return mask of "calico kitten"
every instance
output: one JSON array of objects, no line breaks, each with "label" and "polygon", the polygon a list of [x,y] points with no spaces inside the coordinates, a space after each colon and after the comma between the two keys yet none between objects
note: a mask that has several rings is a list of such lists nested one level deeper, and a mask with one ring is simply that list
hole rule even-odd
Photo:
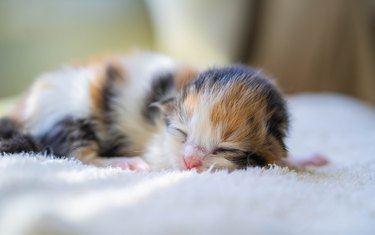
[{"label": "calico kitten", "polygon": [[[200,171],[211,168],[231,170],[245,168],[249,166],[266,166],[270,164],[282,164],[287,152],[284,140],[288,127],[288,115],[284,100],[276,86],[259,70],[239,65],[214,68],[200,72],[164,56],[148,53],[143,53],[125,57],[112,57],[93,63],[68,66],[42,76],[37,80],[26,95],[3,121],[19,138],[11,138],[2,134],[1,143],[7,142],[8,149],[0,145],[0,151],[7,152],[32,151],[50,151],[56,156],[69,156],[77,158],[84,163],[102,166],[117,166],[127,169],[143,170],[148,169],[196,169]],[[18,147],[20,139],[30,144]]]}]

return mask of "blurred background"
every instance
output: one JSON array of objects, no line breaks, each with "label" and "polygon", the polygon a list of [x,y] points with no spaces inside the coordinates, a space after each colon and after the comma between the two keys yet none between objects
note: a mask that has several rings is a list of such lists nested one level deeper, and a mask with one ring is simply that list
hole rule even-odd
[{"label": "blurred background", "polygon": [[23,91],[37,75],[65,64],[91,56],[110,53],[127,53],[139,50],[151,50],[167,54],[181,60],[201,67],[231,63],[243,63],[260,67],[269,74],[276,78],[284,91],[291,94],[298,92],[338,92],[354,96],[375,104],[375,0],[197,0],[0,0],[0,97],[11,97]]}]

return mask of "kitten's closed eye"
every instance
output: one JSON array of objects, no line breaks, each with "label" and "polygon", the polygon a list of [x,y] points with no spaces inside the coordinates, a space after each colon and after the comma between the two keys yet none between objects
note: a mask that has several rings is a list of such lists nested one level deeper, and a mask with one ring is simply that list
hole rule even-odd
[{"label": "kitten's closed eye", "polygon": [[220,148],[215,149],[212,153],[213,155],[224,154],[232,154],[230,155],[236,154],[240,154],[244,152],[242,151],[237,149],[229,148],[220,147]]},{"label": "kitten's closed eye", "polygon": [[183,143],[186,141],[187,137],[187,133],[180,129],[175,127],[169,126],[167,130],[168,130],[168,134],[169,133],[175,137],[176,137],[176,139]]},{"label": "kitten's closed eye", "polygon": [[246,152],[241,150],[233,149],[220,148],[213,152],[219,155],[219,153],[223,153],[224,154],[224,158],[233,163],[237,165],[238,167],[243,168],[250,166],[266,166],[267,164],[266,159],[261,156],[255,153],[251,152]]}]

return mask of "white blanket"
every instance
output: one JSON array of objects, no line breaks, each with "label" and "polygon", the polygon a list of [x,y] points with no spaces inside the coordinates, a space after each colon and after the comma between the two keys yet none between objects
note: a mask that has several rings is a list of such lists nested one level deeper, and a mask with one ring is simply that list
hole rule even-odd
[{"label": "white blanket", "polygon": [[292,154],[299,155],[316,152],[327,156],[331,162],[328,166],[306,172],[295,172],[277,167],[270,169],[253,168],[229,174],[225,172],[208,173],[184,172],[149,172],[139,173],[114,169],[102,169],[67,160],[47,159],[42,156],[27,156],[21,155],[0,157],[0,235],[33,234],[148,234],[159,235],[218,234],[305,234],[341,234],[375,234],[375,111],[372,107],[343,96],[324,94],[326,95],[301,95],[288,99],[292,115],[292,128],[287,143]]}]

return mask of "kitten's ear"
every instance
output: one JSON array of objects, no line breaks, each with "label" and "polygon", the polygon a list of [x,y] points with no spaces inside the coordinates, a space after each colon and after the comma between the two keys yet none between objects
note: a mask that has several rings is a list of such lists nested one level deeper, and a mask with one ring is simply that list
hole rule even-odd
[{"label": "kitten's ear", "polygon": [[196,68],[191,66],[185,65],[181,65],[177,70],[175,74],[175,85],[177,90],[181,90],[182,88],[188,84],[198,76],[199,70]]},{"label": "kitten's ear", "polygon": [[170,98],[163,100],[152,103],[149,107],[151,107],[159,109],[163,114],[167,114],[171,112],[174,109],[175,105],[175,98]]}]

